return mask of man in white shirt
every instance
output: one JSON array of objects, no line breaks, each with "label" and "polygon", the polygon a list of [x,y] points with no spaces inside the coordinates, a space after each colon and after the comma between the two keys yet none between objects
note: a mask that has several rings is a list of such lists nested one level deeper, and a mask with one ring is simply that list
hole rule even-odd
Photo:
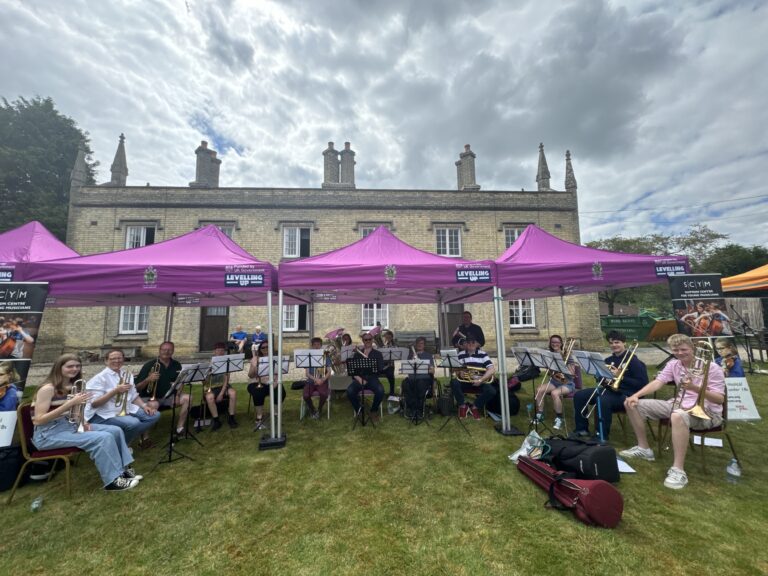
[{"label": "man in white shirt", "polygon": [[[121,428],[124,432],[126,444],[132,440],[150,429],[160,417],[160,413],[156,409],[151,407],[140,398],[133,383],[133,375],[127,371],[123,372],[124,356],[122,350],[115,349],[108,352],[106,359],[106,368],[86,383],[86,390],[92,393],[91,399],[87,405],[85,413],[86,420],[92,423],[113,425]],[[126,416],[118,415],[125,408]]]}]

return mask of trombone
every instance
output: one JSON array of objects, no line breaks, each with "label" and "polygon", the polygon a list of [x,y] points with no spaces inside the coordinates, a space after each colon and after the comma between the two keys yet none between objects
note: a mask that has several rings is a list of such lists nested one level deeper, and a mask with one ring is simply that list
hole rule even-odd
[{"label": "trombone", "polygon": [[682,408],[683,399],[685,395],[685,382],[689,379],[701,379],[698,394],[695,404],[689,409],[685,410],[689,415],[705,420],[711,420],[711,418],[705,411],[704,406],[709,376],[709,368],[714,356],[714,350],[710,342],[706,340],[701,340],[696,343],[696,347],[694,355],[693,366],[689,369],[684,369],[688,378],[682,380],[676,395],[679,394],[679,403],[678,408]]},{"label": "trombone", "polygon": [[639,346],[638,341],[634,340],[632,344],[627,350],[623,358],[618,367],[615,367],[617,371],[616,376],[612,379],[602,378],[592,393],[581,411],[581,416],[588,420],[593,413],[596,406],[596,400],[597,396],[602,396],[608,388],[613,392],[618,392],[624,377],[627,369]]}]

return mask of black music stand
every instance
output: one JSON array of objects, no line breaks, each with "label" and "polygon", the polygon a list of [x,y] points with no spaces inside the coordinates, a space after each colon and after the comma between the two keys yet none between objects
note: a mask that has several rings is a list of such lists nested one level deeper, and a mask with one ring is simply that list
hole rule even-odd
[{"label": "black music stand", "polygon": [[[752,349],[749,343],[749,332],[753,336],[755,335],[755,331],[749,325],[747,321],[735,308],[733,304],[730,305],[731,310],[742,325],[740,332],[743,337],[743,343],[747,355],[748,369],[748,374],[754,374],[755,372],[753,365],[754,357]],[[734,341],[738,342],[736,336],[739,332],[738,330],[732,330],[733,332]],[[731,325],[733,329],[733,322]]]},{"label": "black music stand", "polygon": [[[472,436],[469,430],[459,417],[458,412],[458,407],[455,406],[455,401],[451,384],[452,376],[451,372],[456,369],[460,368],[464,366],[463,362],[458,357],[458,352],[454,349],[440,350],[441,360],[439,367],[449,370],[449,388],[451,392],[451,398],[452,414],[446,418],[438,431],[439,432],[443,430],[451,420],[455,418],[456,420],[468,435]],[[455,407],[456,409],[455,413],[452,412]]]},{"label": "black music stand", "polygon": [[[179,393],[188,382],[191,382],[193,377],[198,379],[194,381],[202,381],[207,373],[207,365],[196,364],[188,367],[179,372],[176,379],[171,386],[162,399],[163,400]],[[171,424],[169,441],[162,447],[167,449],[167,457],[157,462],[152,470],[156,469],[160,464],[164,463],[168,464],[184,458],[194,461],[193,458],[179,451],[175,448],[176,434],[176,420],[175,415],[177,402],[174,397],[172,404]],[[205,369],[200,367],[205,365]]]},{"label": "black music stand", "polygon": [[[207,376],[213,376],[221,374],[227,374],[237,372],[242,372],[244,365],[245,354],[242,353],[219,356],[212,357],[210,363],[210,369]],[[206,420],[205,416],[207,408],[207,403],[205,397],[206,391],[204,388],[201,398],[201,412],[202,418],[198,419],[198,425],[196,429],[199,433],[202,429],[202,426],[206,424]]]},{"label": "black music stand", "polygon": [[609,387],[607,383],[613,380],[615,377],[606,364],[602,356],[599,352],[580,351],[572,351],[572,357],[576,359],[584,372],[594,376],[597,381],[598,388],[602,387],[603,390],[598,391],[595,401],[598,417],[598,437],[601,444],[605,444],[602,411],[600,397]]},{"label": "black music stand", "polygon": [[[273,385],[274,381],[266,383],[270,388],[270,432],[262,435],[259,445],[259,450],[277,449],[285,447],[287,439],[284,433],[278,437],[275,433],[275,404],[273,394],[280,394],[282,389],[276,389]],[[278,360],[276,355],[271,358],[267,357],[259,357],[258,370],[258,377],[269,377],[271,369],[273,379],[276,371]],[[282,375],[289,372],[290,357],[285,355],[280,359],[281,371]],[[281,412],[284,403],[278,398],[278,402]]]},{"label": "black music stand", "polygon": [[[379,348],[377,349],[382,355],[384,359],[385,363],[391,364],[395,361],[403,360],[403,359],[408,357],[409,352],[409,348],[397,347],[390,347],[386,348]],[[388,399],[392,398],[390,395]]]},{"label": "black music stand", "polygon": [[[367,383],[367,377],[378,373],[378,363],[377,359],[357,355],[347,360],[347,367],[348,375],[352,377],[359,376],[364,380],[360,393],[361,397],[360,409],[355,416],[353,427],[353,431],[359,421],[362,427],[366,426],[366,414],[365,391]],[[373,420],[369,417],[368,421],[375,427]]]},{"label": "black music stand", "polygon": [[205,362],[190,366],[197,369],[197,370],[192,373],[189,380],[186,380],[185,383],[188,387],[189,397],[189,407],[187,413],[183,438],[186,439],[192,439],[201,446],[203,445],[191,430],[191,410],[192,406],[193,390],[192,386],[194,382],[201,382],[201,390],[204,397],[205,390],[202,390],[202,384],[209,375],[210,373],[210,363]]},{"label": "black music stand", "polygon": [[[540,385],[544,383],[544,379],[549,378],[551,371],[561,371],[561,368],[557,366],[555,357],[551,351],[538,348],[513,347],[511,350],[521,366],[535,366],[540,369],[545,369],[544,376]],[[545,422],[541,421],[536,417],[537,411],[537,384],[535,378],[531,380],[532,384],[532,391],[533,403],[526,404],[526,409],[529,420],[529,431],[533,430],[539,433],[540,426],[547,430],[550,435],[554,433]],[[562,362],[564,368],[567,372],[567,367]]]},{"label": "black music stand", "polygon": [[[400,373],[406,374],[415,378],[419,376],[429,375],[429,368],[432,360],[417,358],[405,360],[401,365]],[[422,420],[429,426],[431,426],[426,415],[426,394],[429,389],[426,390],[424,398],[421,399],[422,403],[422,418],[419,418],[418,411],[413,412],[410,419],[411,424],[418,425]]]},{"label": "black music stand", "polygon": [[[324,365],[323,359],[325,352],[323,349],[298,349],[294,351],[294,363],[296,368],[313,369],[328,367]],[[304,415],[304,402],[302,396],[302,403],[300,413]],[[304,383],[310,382],[308,376]],[[330,387],[329,389],[329,395],[330,397]],[[303,415],[299,418],[303,419]],[[325,401],[331,400],[329,398]]]}]

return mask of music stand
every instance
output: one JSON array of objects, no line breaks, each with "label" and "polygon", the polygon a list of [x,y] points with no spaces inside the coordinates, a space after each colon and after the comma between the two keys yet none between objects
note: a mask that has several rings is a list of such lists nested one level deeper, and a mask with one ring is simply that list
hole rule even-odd
[{"label": "music stand", "polygon": [[[394,365],[394,361],[399,361],[407,358],[410,352],[409,348],[399,347],[387,347],[385,348],[378,348],[378,350],[382,355],[384,359],[385,363]],[[388,399],[393,397],[390,396]]]},{"label": "music stand", "polygon": [[[359,421],[363,427],[366,425],[366,408],[364,391],[367,384],[367,377],[378,373],[378,363],[377,359],[357,355],[347,360],[347,367],[348,375],[352,377],[358,376],[362,377],[363,381],[361,392],[361,408],[355,416],[353,431]],[[375,427],[374,421],[369,418],[371,425]]]},{"label": "music stand", "polygon": [[[421,359],[417,357],[403,361],[400,368],[400,373],[412,376],[414,379],[418,376],[429,376],[429,369],[432,361],[428,359]],[[415,411],[410,418],[411,424],[418,425],[422,420],[431,426],[426,416],[426,395],[422,400],[423,419],[418,417],[418,411]]]},{"label": "music stand", "polygon": [[[161,402],[179,393],[188,382],[205,380],[208,370],[208,364],[195,364],[182,369],[177,376],[177,377],[161,400]],[[177,403],[175,397],[172,402],[172,409],[170,435],[169,440],[164,447],[168,447],[167,454],[167,459],[163,459],[157,462],[153,470],[160,464],[165,463],[170,463],[185,458],[195,461],[193,458],[179,451],[175,447],[176,420],[175,415]],[[202,446],[197,437],[191,436]]]},{"label": "music stand", "polygon": [[[294,352],[294,363],[296,368],[313,369],[321,368],[325,367],[323,360],[325,352],[323,349],[296,349]],[[300,419],[304,419],[304,402],[302,396],[301,404]],[[309,377],[304,380],[305,385],[310,382]]]},{"label": "music stand", "polygon": [[[445,349],[440,351],[441,361],[439,366],[449,371],[449,378],[451,379],[450,371],[463,367],[464,365],[462,360],[458,358],[458,351],[455,349]],[[442,431],[451,420],[455,418],[467,434],[471,436],[471,434],[466,426],[461,420],[458,415],[458,408],[454,414],[452,409],[451,415],[445,419],[438,432]],[[455,400],[453,397],[453,392],[451,384],[449,380],[449,388],[451,392],[451,406],[454,407]]]},{"label": "music stand", "polygon": [[[212,376],[237,372],[242,372],[244,365],[245,353],[234,354],[218,356],[212,356],[210,363],[210,369],[207,376]],[[207,408],[207,403],[205,398],[206,390],[203,390],[201,399],[202,411],[201,409],[202,419],[198,421],[198,426],[195,428],[200,432],[202,425],[206,425],[205,413]]]},{"label": "music stand", "polygon": [[[523,347],[514,347],[510,350],[521,366],[534,366],[545,369],[545,376],[549,377],[549,372],[553,370],[560,371],[555,358],[551,351],[533,347],[529,348]],[[539,426],[544,427],[551,435],[552,431],[543,421],[539,421],[536,417],[537,408],[536,403],[536,396],[537,386],[535,378],[532,379],[533,403],[526,406],[529,419],[529,431],[534,430],[539,433]],[[567,367],[560,358],[563,369],[567,371]]]}]

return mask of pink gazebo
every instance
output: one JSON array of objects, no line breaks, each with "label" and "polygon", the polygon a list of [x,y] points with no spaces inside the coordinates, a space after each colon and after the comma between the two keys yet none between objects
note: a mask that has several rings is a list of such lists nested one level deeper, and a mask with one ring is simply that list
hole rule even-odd
[{"label": "pink gazebo", "polygon": [[79,257],[78,253],[56,238],[44,225],[37,221],[33,221],[19,227],[0,234],[0,280],[5,282],[30,280],[27,276],[31,265],[35,263],[74,257]]}]

